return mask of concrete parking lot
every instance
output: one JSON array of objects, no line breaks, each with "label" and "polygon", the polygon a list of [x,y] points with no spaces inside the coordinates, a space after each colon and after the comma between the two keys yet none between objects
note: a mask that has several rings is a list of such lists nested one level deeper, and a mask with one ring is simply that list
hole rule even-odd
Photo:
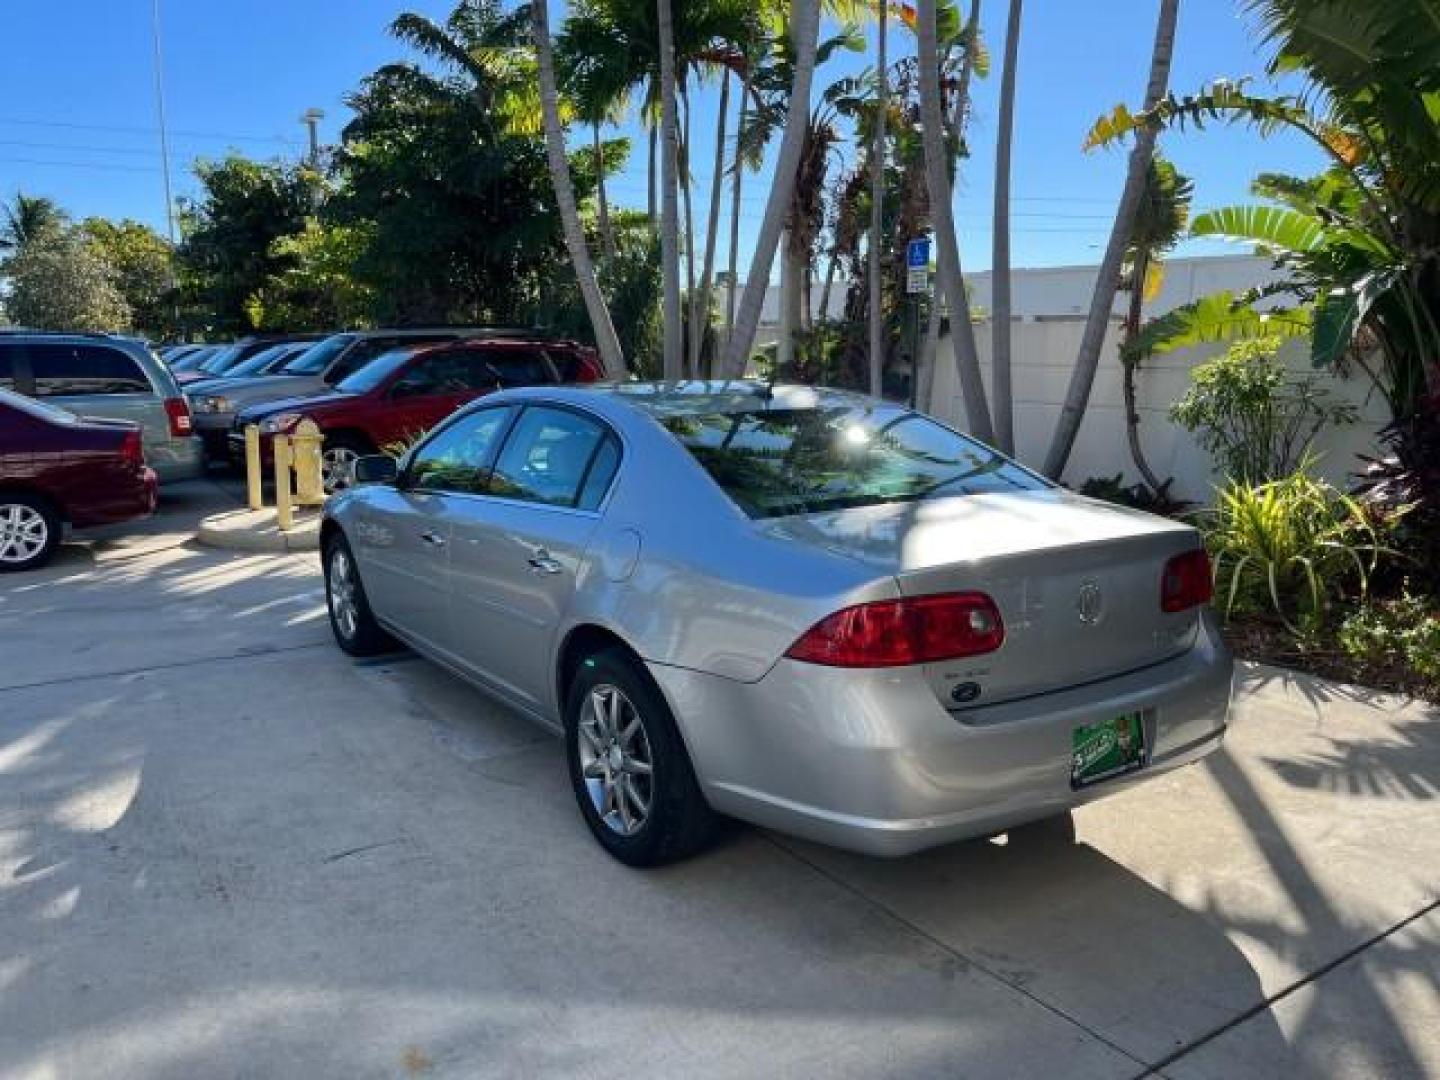
[{"label": "concrete parking lot", "polygon": [[1077,837],[975,842],[893,862],[870,861],[738,826],[713,853],[663,871],[640,873],[616,865],[592,842],[571,800],[559,743],[425,662],[404,655],[358,664],[331,647],[315,557],[238,555],[198,548],[189,539],[200,514],[233,503],[234,491],[205,481],[173,491],[155,520],[68,547],[49,570],[0,580],[0,1072],[4,1077],[389,1076],[810,1076],[1094,1077],[1440,1076],[1440,711],[1255,667],[1241,676],[1231,738],[1209,761],[1077,813]]}]

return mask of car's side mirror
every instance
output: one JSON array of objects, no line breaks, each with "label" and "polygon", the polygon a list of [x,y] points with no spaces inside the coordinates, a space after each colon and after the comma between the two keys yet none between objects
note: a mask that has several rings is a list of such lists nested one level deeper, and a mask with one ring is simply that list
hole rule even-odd
[{"label": "car's side mirror", "polygon": [[354,479],[357,484],[392,484],[396,482],[399,470],[396,459],[384,454],[361,456],[354,464]]}]

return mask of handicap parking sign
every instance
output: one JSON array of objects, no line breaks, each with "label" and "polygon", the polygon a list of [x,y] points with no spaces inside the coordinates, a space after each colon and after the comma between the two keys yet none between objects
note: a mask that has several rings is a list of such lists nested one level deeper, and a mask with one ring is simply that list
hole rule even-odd
[{"label": "handicap parking sign", "polygon": [[907,248],[907,267],[911,268],[928,267],[930,262],[930,237],[919,237],[909,241]]}]

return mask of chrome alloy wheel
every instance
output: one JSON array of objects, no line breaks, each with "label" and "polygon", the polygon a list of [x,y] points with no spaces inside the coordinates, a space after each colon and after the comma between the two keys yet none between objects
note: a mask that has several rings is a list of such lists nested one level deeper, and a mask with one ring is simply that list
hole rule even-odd
[{"label": "chrome alloy wheel", "polygon": [[576,731],[583,780],[596,813],[609,829],[622,836],[631,836],[640,830],[649,818],[654,796],[652,751],[640,713],[626,695],[613,684],[598,684],[591,689],[582,707]]},{"label": "chrome alloy wheel", "polygon": [[348,642],[355,637],[359,623],[359,611],[356,596],[356,577],[351,558],[342,546],[336,548],[331,558],[328,585],[328,596],[331,613],[342,636]]},{"label": "chrome alloy wheel", "polygon": [[323,490],[327,495],[345,489],[353,485],[355,464],[360,456],[355,450],[347,446],[324,447],[322,454],[322,478]]},{"label": "chrome alloy wheel", "polygon": [[45,548],[49,540],[49,526],[44,516],[35,508],[23,503],[0,503],[0,562],[20,564],[29,561]]}]

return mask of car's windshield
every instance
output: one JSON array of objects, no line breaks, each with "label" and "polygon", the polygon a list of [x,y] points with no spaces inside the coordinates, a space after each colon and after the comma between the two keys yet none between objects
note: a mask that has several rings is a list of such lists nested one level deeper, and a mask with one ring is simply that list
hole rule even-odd
[{"label": "car's windshield", "polygon": [[221,348],[204,359],[195,370],[211,374],[217,374],[227,370],[233,365],[243,347],[239,344],[232,344]]},{"label": "car's windshield", "polygon": [[365,393],[376,388],[395,372],[400,369],[421,346],[408,345],[393,349],[378,356],[367,364],[338,383],[336,389],[348,393]]},{"label": "car's windshield", "polygon": [[317,375],[322,373],[330,364],[354,339],[348,335],[333,335],[314,344],[286,363],[279,373],[289,375]]},{"label": "car's windshield", "polygon": [[262,350],[241,363],[231,368],[226,374],[235,377],[258,374],[280,357],[288,354],[293,351],[296,346],[292,343],[281,343]]},{"label": "car's windshield", "polygon": [[670,414],[658,418],[727,493],[750,517],[767,518],[947,495],[1042,489],[1046,482],[992,450],[917,413],[841,406],[837,407]]}]

